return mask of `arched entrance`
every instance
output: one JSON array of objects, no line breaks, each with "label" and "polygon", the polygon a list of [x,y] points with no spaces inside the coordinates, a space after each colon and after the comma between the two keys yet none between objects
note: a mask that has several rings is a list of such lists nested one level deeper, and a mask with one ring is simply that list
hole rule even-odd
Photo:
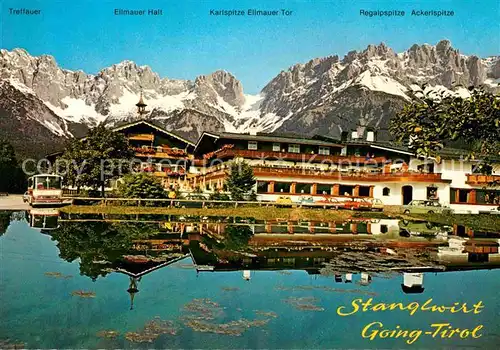
[{"label": "arched entrance", "polygon": [[409,204],[412,200],[413,196],[413,190],[412,186],[407,185],[402,187],[402,204],[405,205]]}]

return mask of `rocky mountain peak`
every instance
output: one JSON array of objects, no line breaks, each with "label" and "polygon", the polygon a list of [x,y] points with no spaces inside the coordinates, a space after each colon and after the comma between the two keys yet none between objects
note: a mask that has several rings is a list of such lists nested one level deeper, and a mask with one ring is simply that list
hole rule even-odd
[{"label": "rocky mountain peak", "polygon": [[137,120],[136,106],[141,90],[150,113],[147,117],[171,130],[175,130],[195,141],[202,130],[244,132],[250,130],[267,132],[278,131],[308,134],[318,133],[339,136],[342,130],[372,127],[383,131],[390,119],[409,99],[410,92],[426,82],[431,89],[456,94],[468,93],[463,86],[484,85],[490,89],[497,89],[500,76],[500,57],[481,58],[461,54],[447,39],[434,44],[413,45],[407,50],[397,54],[385,44],[369,45],[362,51],[350,51],[341,59],[336,55],[314,58],[304,63],[298,63],[279,73],[266,85],[259,95],[245,95],[242,84],[229,72],[220,70],[188,80],[162,78],[148,66],[139,66],[135,62],[127,60],[103,69],[95,75],[60,68],[52,56],[33,57],[24,49],[0,50],[0,84],[0,97],[9,98],[13,88],[21,92],[15,95],[21,106],[31,112],[25,113],[15,109],[8,109],[8,118],[29,118],[31,125],[40,125],[56,136],[69,135],[66,124],[73,126],[91,126],[103,121],[111,125]]},{"label": "rocky mountain peak", "polygon": [[458,50],[453,49],[449,40],[445,39],[438,42],[435,47],[437,52],[441,54],[442,55],[449,54],[450,51],[457,52],[458,54]]},{"label": "rocky mountain peak", "polygon": [[393,59],[396,55],[394,51],[383,43],[378,44],[380,45],[368,45],[368,47],[358,56],[362,57],[367,60],[372,58],[377,57],[381,59]]},{"label": "rocky mountain peak", "polygon": [[228,104],[235,107],[241,107],[245,101],[242,84],[229,72],[222,70],[218,70],[210,74],[197,77],[195,81],[195,88],[197,92],[212,99],[216,99],[212,102],[217,102],[217,96],[219,96]]}]

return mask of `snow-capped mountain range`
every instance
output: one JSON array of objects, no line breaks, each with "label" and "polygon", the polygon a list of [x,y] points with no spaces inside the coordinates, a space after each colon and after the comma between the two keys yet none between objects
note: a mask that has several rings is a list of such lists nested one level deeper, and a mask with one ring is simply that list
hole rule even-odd
[{"label": "snow-capped mountain range", "polygon": [[[138,118],[135,105],[142,90],[149,113],[148,118],[170,130],[174,130],[195,141],[202,131],[263,132],[279,131],[309,134],[319,133],[339,136],[342,130],[370,127],[384,130],[390,118],[409,98],[411,92],[420,89],[421,84],[427,83],[427,89],[465,95],[469,85],[483,85],[487,88],[496,90],[500,81],[500,56],[485,58],[464,55],[452,47],[449,41],[444,40],[434,45],[415,45],[401,53],[396,53],[384,44],[370,45],[362,52],[351,51],[341,59],[337,56],[316,58],[304,64],[297,64],[280,73],[266,85],[259,95],[246,95],[241,84],[231,73],[221,70],[189,80],[175,80],[160,77],[147,66],[139,66],[131,61],[125,61],[102,70],[96,75],[60,68],[52,56],[33,57],[23,49],[0,50],[0,126],[12,123],[20,127],[13,134],[30,139],[24,131],[36,129],[35,125],[48,131],[54,139],[79,136],[89,127],[101,122],[116,125]],[[12,138],[12,133],[3,137]]]}]

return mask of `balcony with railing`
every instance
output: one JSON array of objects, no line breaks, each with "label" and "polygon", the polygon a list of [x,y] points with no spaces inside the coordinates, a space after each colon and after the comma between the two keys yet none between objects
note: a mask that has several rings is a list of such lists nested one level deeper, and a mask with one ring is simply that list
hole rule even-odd
[{"label": "balcony with railing", "polygon": [[148,147],[145,146],[141,147],[133,148],[137,157],[150,157],[154,158],[175,159],[187,159],[188,157],[187,152],[182,149],[172,148],[159,146],[155,147]]},{"label": "balcony with railing", "polygon": [[184,169],[174,170],[166,169],[168,170],[157,171],[153,172],[154,175],[158,177],[179,177],[184,176],[186,175],[186,171]]},{"label": "balcony with railing", "polygon": [[384,157],[348,156],[303,153],[281,152],[257,150],[247,150],[237,149],[229,147],[226,147],[219,150],[204,155],[205,162],[196,161],[197,164],[209,164],[211,160],[216,159],[224,160],[239,157],[250,159],[263,159],[270,160],[275,159],[299,162],[320,162],[336,164],[380,164],[385,163],[387,159]]},{"label": "balcony with railing", "polygon": [[[441,173],[427,173],[408,171],[395,171],[385,172],[383,168],[339,169],[330,169],[326,170],[317,168],[307,168],[296,166],[292,167],[280,166],[252,166],[254,175],[258,177],[273,177],[277,179],[292,178],[302,177],[303,178],[333,180],[338,180],[364,182],[424,182],[447,183],[451,182],[451,180],[442,179]],[[217,178],[226,174],[226,166],[219,164],[205,174],[208,178]]]},{"label": "balcony with railing", "polygon": [[467,178],[466,183],[470,185],[492,186],[499,186],[500,184],[500,175],[493,175],[471,174],[466,174]]},{"label": "balcony with railing", "polygon": [[304,177],[326,179],[340,179],[346,181],[377,182],[451,182],[451,180],[443,180],[440,173],[424,173],[408,171],[386,172],[381,169],[364,169],[328,170],[312,169],[292,167],[288,168],[284,167],[268,167],[258,166],[253,168],[255,176],[273,176],[277,178],[290,177]]},{"label": "balcony with railing", "polygon": [[153,142],[154,140],[154,134],[130,134],[126,137],[130,140],[139,141],[148,141]]}]

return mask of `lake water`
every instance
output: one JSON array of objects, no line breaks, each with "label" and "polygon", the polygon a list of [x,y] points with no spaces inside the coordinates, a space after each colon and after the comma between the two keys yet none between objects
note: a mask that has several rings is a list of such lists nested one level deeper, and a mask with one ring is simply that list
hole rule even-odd
[{"label": "lake water", "polygon": [[[57,216],[53,212],[0,213],[0,348],[24,345],[29,348],[486,348],[497,349],[500,342],[500,258],[496,233],[472,232],[469,228],[450,228],[391,220],[359,220],[346,223],[270,222],[232,218],[201,218],[154,216]],[[407,310],[357,312],[344,318],[336,312],[342,305],[344,313],[353,311],[352,303],[358,304],[371,298],[373,303],[414,303],[450,306],[466,303],[469,309],[479,302],[478,313],[416,311],[412,317]],[[367,338],[373,330],[423,330],[409,346],[410,337],[367,339],[362,336],[362,329],[377,321],[365,334]],[[432,336],[436,323],[450,324],[452,328],[469,329],[482,325],[475,333],[458,333],[451,337]]]}]

